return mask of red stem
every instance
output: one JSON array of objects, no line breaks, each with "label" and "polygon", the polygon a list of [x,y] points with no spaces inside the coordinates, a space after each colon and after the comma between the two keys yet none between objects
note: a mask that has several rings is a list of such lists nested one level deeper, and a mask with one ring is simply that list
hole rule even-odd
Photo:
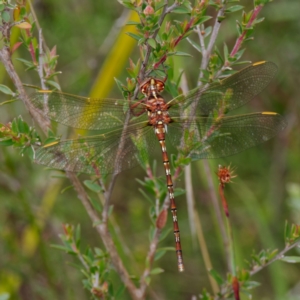
[{"label": "red stem", "polygon": [[[37,64],[37,59],[36,61],[35,53],[32,41],[32,39],[29,44],[29,51],[32,59],[35,64]],[[32,38],[31,34],[29,29],[26,29],[26,33],[29,38]]]},{"label": "red stem", "polygon": [[[233,49],[230,55],[230,57],[233,57],[238,51],[243,41],[246,34],[246,30],[244,30],[237,40]],[[246,26],[246,29],[250,28],[255,20],[261,9],[262,9],[263,5],[258,5],[258,6],[254,8],[252,15],[249,21]]]},{"label": "red stem", "polygon": [[228,205],[224,194],[224,185],[220,183],[219,186],[219,191],[221,199],[225,214],[226,214],[227,218],[229,217]]},{"label": "red stem", "polygon": [[232,282],[232,287],[234,292],[235,300],[240,300],[239,291],[239,283],[237,277],[233,277]]},{"label": "red stem", "polygon": [[[173,48],[175,48],[182,39],[184,36],[188,31],[191,27],[194,21],[194,17],[193,19],[192,17],[185,27],[183,34],[181,35],[174,41],[172,49]],[[154,64],[153,68],[156,69],[163,63],[166,61],[167,57],[167,53],[165,53],[160,59],[157,63]]]}]

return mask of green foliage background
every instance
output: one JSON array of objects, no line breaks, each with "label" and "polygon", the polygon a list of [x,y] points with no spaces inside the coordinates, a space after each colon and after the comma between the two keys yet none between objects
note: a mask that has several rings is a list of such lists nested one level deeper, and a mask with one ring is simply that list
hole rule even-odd
[{"label": "green foliage background", "polygon": [[[288,122],[287,129],[270,142],[228,158],[209,162],[215,171],[218,164],[236,166],[238,176],[226,190],[233,227],[238,264],[246,266],[244,260],[249,259],[253,250],[283,248],[283,235],[285,219],[299,224],[300,212],[300,140],[299,136],[300,76],[300,23],[299,18],[300,4],[298,0],[277,0],[262,9],[260,17],[265,17],[265,21],[256,27],[255,40],[246,43],[245,57],[253,62],[267,60],[275,62],[280,69],[277,76],[263,93],[239,112],[264,111],[275,111],[284,115]],[[89,299],[89,293],[82,288],[80,272],[72,266],[72,257],[49,246],[61,243],[58,235],[62,233],[62,223],[81,224],[82,232],[82,245],[99,246],[101,242],[92,227],[84,209],[72,190],[67,190],[56,197],[56,193],[69,185],[66,179],[62,184],[52,178],[53,172],[45,171],[43,167],[35,165],[26,157],[19,156],[17,149],[0,147],[0,294],[5,290],[11,293],[13,299]],[[63,91],[76,94],[88,95],[98,73],[119,31],[110,31],[124,10],[116,1],[49,0],[36,2],[35,8],[46,42],[51,49],[56,44],[59,57],[57,69],[63,72],[59,79]],[[149,243],[148,232],[150,220],[148,216],[149,204],[139,191],[140,186],[135,179],[146,176],[140,168],[123,172],[118,178],[113,196],[116,226],[115,231],[121,230],[124,246],[120,240],[118,247],[132,273],[141,272]],[[177,199],[186,270],[182,275],[177,272],[175,253],[170,252],[155,264],[166,271],[153,278],[148,299],[189,299],[209,285],[200,252],[190,233],[184,195]],[[196,202],[214,268],[223,275],[226,268],[220,235],[212,212],[205,173],[202,162],[192,163]],[[255,276],[254,280],[261,282],[261,286],[254,291],[253,299],[300,299],[296,291],[299,287],[300,270],[298,265],[277,262]],[[19,102],[0,107],[0,119],[2,123],[8,122],[20,114],[27,116],[23,105]],[[235,19],[233,14],[222,27],[218,47],[222,47],[223,40],[232,46],[236,38]],[[176,68],[184,68],[191,88],[196,84],[196,74],[194,58],[183,57],[175,62]],[[37,84],[39,79],[24,71],[21,64],[15,61],[23,82]],[[1,67],[0,74],[1,83],[12,86],[5,72]],[[173,246],[173,233],[162,242],[164,247]],[[181,42],[180,50],[195,53],[187,42]],[[109,93],[109,97],[122,97],[116,86]],[[250,9],[252,1],[240,1]],[[115,282],[116,289],[121,283],[116,275]],[[9,99],[0,93],[0,102]],[[126,76],[125,70],[119,77],[124,80]],[[184,184],[183,177],[178,183],[183,188]],[[130,56],[137,56],[137,48]],[[171,228],[170,217],[166,227]],[[299,254],[297,250],[289,255]]]}]

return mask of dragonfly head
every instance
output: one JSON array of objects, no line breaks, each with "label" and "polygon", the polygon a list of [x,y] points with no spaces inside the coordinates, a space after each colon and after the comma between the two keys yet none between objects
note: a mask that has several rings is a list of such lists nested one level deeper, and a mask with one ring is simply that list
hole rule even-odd
[{"label": "dragonfly head", "polygon": [[140,89],[143,94],[148,97],[153,96],[156,98],[155,96],[156,96],[164,90],[164,81],[151,77],[142,82],[141,86],[140,84]]}]

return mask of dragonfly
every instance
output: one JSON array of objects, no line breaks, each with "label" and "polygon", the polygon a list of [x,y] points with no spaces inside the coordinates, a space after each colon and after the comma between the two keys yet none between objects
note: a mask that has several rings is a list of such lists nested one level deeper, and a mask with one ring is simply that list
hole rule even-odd
[{"label": "dragonfly", "polygon": [[282,116],[274,112],[262,112],[239,115],[226,115],[231,111],[247,103],[264,89],[275,75],[277,71],[277,66],[271,62],[262,61],[251,65],[230,76],[204,87],[197,87],[186,95],[181,95],[167,102],[161,94],[165,86],[164,81],[153,77],[147,79],[139,85],[143,98],[134,102],[129,102],[125,99],[95,99],[68,94],[57,91],[39,90],[32,98],[32,103],[36,109],[46,117],[52,120],[74,128],[95,131],[95,135],[80,136],[76,138],[56,141],[39,147],[35,154],[35,162],[49,167],[67,171],[101,175],[116,174],[141,163],[143,157],[147,157],[157,149],[161,150],[172,217],[178,268],[180,272],[184,271],[184,267],[175,199],[169,157],[166,144],[166,137],[179,153],[193,160],[216,158],[229,156],[269,140],[286,127],[286,122]]}]

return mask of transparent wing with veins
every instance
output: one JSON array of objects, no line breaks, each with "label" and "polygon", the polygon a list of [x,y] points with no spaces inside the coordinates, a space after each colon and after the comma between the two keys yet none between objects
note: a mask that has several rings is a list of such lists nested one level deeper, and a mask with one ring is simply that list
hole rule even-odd
[{"label": "transparent wing with veins", "polygon": [[[38,110],[42,111],[44,107],[44,95],[47,94],[48,102],[46,116],[55,121],[76,128],[101,131],[101,134],[53,143],[37,149],[36,154],[36,162],[51,167],[76,172],[95,173],[95,166],[99,167],[100,174],[108,174],[112,172],[119,172],[137,165],[143,160],[143,156],[148,156],[160,147],[153,129],[149,124],[144,101],[130,102],[123,99],[93,99],[57,92],[39,91],[32,99],[32,103]],[[168,129],[167,137],[177,148],[180,144],[184,135],[184,145],[180,151],[194,160],[205,158],[213,158],[229,156],[261,143],[271,138],[286,125],[282,117],[274,113],[260,113],[227,117],[223,115],[227,112],[243,105],[264,89],[276,73],[277,68],[273,63],[265,62],[252,65],[229,77],[204,89],[197,88],[191,91],[186,97],[180,96],[168,102],[169,106],[169,112],[172,122],[167,125]],[[194,109],[194,117],[190,118],[188,112],[181,114],[182,110],[190,106]],[[127,112],[131,116],[130,121],[125,132],[123,126]],[[119,145],[123,141],[125,146],[119,154]],[[121,159],[116,171],[115,164],[117,157]]]},{"label": "transparent wing with veins", "polygon": [[[139,155],[150,155],[159,149],[157,139],[151,126],[146,122],[140,122],[129,125],[125,134],[122,127],[109,133],[69,140],[62,141],[51,146],[39,148],[36,153],[36,162],[40,164],[55,168],[76,172],[95,173],[94,165],[99,166],[101,174],[108,174],[115,171],[117,173],[123,170],[131,168],[141,163],[142,159]],[[200,117],[196,118],[192,121],[186,120],[184,124],[181,119],[168,125],[168,130],[167,137],[175,147],[179,146],[186,123],[189,125],[184,146],[181,150],[185,155],[190,157],[194,160],[206,158],[216,158],[232,155],[264,142],[270,139],[287,125],[280,115],[273,113],[256,113],[254,114],[242,115],[230,117],[224,117],[218,120],[208,117]],[[118,146],[122,138],[124,141],[124,147],[121,153],[118,153]],[[120,157],[120,164],[117,166],[117,170],[114,170],[116,157]],[[137,142],[142,142],[142,147],[137,149]]]},{"label": "transparent wing with veins", "polygon": [[[135,108],[130,112],[133,119],[135,115],[141,115],[141,112],[145,111],[145,106],[141,101],[137,102],[121,99],[102,99],[83,97],[60,92],[58,91],[48,91],[40,90],[32,96],[31,101],[35,108],[39,111],[46,117],[52,120],[73,128],[89,130],[112,130],[121,126],[123,126],[127,111],[129,106],[135,105]],[[44,96],[47,95],[47,109],[44,109]],[[145,114],[145,120],[148,118]]]},{"label": "transparent wing with veins", "polygon": [[206,88],[197,88],[189,92],[187,96],[180,96],[168,102],[170,107],[169,112],[171,116],[178,117],[180,112],[178,108],[180,106],[182,109],[184,116],[188,116],[189,112],[184,110],[195,103],[194,111],[196,116],[207,116],[212,112],[217,109],[221,102],[224,98],[226,93],[230,93],[232,97],[228,97],[224,107],[224,111],[228,112],[237,108],[247,103],[262,91],[270,82],[277,72],[277,66],[271,62],[261,62],[247,67],[236,73],[216,83],[211,84]]}]

